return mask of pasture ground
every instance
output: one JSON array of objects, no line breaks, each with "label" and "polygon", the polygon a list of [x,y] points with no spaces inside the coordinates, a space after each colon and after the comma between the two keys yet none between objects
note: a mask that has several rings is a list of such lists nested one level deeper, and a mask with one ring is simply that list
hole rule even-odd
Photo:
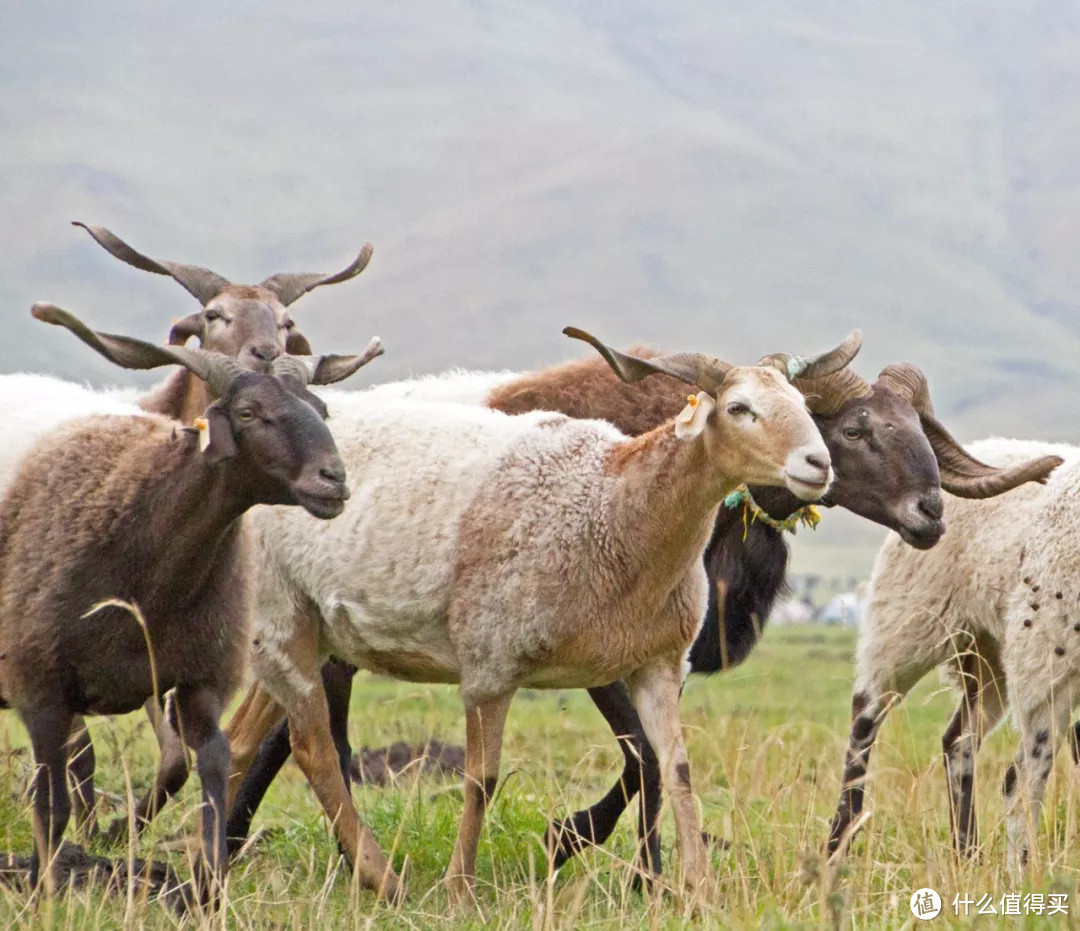
[{"label": "pasture ground", "polygon": [[[1013,748],[1014,732],[1003,726],[984,747],[977,778],[984,845],[980,858],[961,866],[949,854],[947,809],[940,758],[940,737],[955,702],[935,677],[928,677],[885,726],[873,757],[868,805],[873,815],[840,870],[827,870],[820,852],[837,794],[847,732],[854,633],[848,630],[801,627],[771,629],[749,662],[728,675],[691,680],[683,699],[694,782],[707,830],[732,841],[730,848],[713,852],[721,887],[716,900],[693,920],[696,926],[721,928],[796,927],[892,928],[914,924],[908,903],[913,890],[929,885],[945,898],[944,912],[927,926],[1073,927],[1080,916],[1077,888],[1080,817],[1069,790],[1077,778],[1067,753],[1060,754],[1048,798],[1048,811],[1030,877],[1021,885],[1005,871],[999,786]],[[569,865],[551,882],[538,841],[548,817],[594,800],[611,784],[622,757],[585,693],[520,693],[510,712],[499,793],[488,818],[479,856],[478,906],[451,906],[438,882],[452,848],[462,801],[455,784],[405,779],[400,789],[356,789],[356,803],[386,849],[393,845],[398,867],[407,861],[409,900],[398,910],[376,904],[371,893],[353,889],[313,796],[290,763],[256,820],[264,835],[230,874],[226,909],[208,923],[229,928],[547,928],[681,928],[688,916],[671,896],[644,897],[630,887],[634,821],[627,815],[611,843]],[[356,684],[351,732],[354,744],[382,745],[397,739],[463,741],[462,716],[454,689],[391,682],[361,675]],[[194,927],[157,904],[80,888],[27,911],[25,894],[0,886],[0,928]],[[99,787],[121,792],[126,778],[141,792],[156,760],[151,731],[140,714],[124,720],[91,724],[99,761]],[[24,732],[11,713],[0,716],[0,851],[26,853],[31,847],[31,820],[24,789],[29,765]],[[991,896],[999,912],[1003,893],[1068,893],[1070,916],[951,918],[953,895]],[[192,778],[179,803],[171,806],[137,847],[139,856],[168,857],[186,875],[187,865],[168,839],[193,825],[198,783]],[[673,858],[671,823],[665,818],[665,864]]]}]

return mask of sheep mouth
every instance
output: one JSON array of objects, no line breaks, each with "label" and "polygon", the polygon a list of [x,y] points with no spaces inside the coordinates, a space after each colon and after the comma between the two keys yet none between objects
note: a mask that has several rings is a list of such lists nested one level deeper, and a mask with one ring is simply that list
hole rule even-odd
[{"label": "sheep mouth", "polygon": [[935,522],[913,527],[901,525],[895,529],[898,534],[905,543],[918,550],[928,550],[936,544],[944,533],[944,526],[939,522]]},{"label": "sheep mouth", "polygon": [[822,498],[829,488],[831,476],[822,480],[812,481],[798,477],[789,472],[785,476],[787,488],[799,498],[806,501],[816,501]]},{"label": "sheep mouth", "polygon": [[313,491],[294,488],[294,493],[297,503],[313,516],[322,519],[331,519],[341,514],[344,508],[350,492],[342,485],[339,490]]}]

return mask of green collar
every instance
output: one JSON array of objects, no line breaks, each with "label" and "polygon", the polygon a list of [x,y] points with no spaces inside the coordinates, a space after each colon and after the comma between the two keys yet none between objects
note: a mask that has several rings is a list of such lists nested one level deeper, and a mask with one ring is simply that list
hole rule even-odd
[{"label": "green collar", "polygon": [[780,532],[789,532],[794,535],[800,523],[814,530],[822,518],[819,510],[812,504],[805,505],[785,519],[779,520],[772,518],[755,502],[746,485],[741,485],[723,499],[723,505],[732,510],[742,505],[743,511],[744,541],[747,537],[749,524],[758,521]]}]

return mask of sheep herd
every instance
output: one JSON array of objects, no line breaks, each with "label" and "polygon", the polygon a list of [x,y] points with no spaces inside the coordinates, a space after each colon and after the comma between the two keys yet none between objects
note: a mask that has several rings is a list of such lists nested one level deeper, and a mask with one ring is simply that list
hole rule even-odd
[{"label": "sheep herd", "polygon": [[[640,345],[623,353],[573,326],[563,331],[596,350],[582,359],[526,374],[460,372],[354,390],[312,388],[341,381],[383,352],[378,339],[357,355],[316,355],[287,310],[303,293],[358,276],[372,256],[370,244],[339,274],[276,274],[257,285],[238,285],[203,267],[148,259],[104,228],[84,226],[99,245],[133,267],[175,278],[202,306],[173,325],[165,346],[99,331],[52,304],[34,305],[37,320],[61,327],[121,368],[177,367],[151,392],[96,391],[37,374],[0,376],[0,420],[9,426],[0,460],[0,702],[23,719],[34,752],[32,885],[54,891],[52,863],[70,818],[94,830],[94,752],[82,715],[148,710],[163,752],[154,784],[131,815],[140,830],[188,778],[185,745],[194,751],[202,793],[198,897],[211,903],[273,777],[291,753],[312,787],[359,882],[396,901],[406,889],[350,798],[346,724],[352,676],[360,669],[408,681],[457,684],[466,721],[464,810],[445,882],[454,898],[471,895],[483,814],[497,783],[506,712],[518,688],[587,689],[624,751],[624,773],[597,804],[549,824],[546,838],[555,866],[610,835],[623,810],[638,797],[640,869],[646,877],[662,871],[658,817],[663,789],[673,809],[681,885],[698,894],[714,888],[678,712],[687,673],[718,673],[742,661],[753,648],[783,583],[788,552],[782,536],[815,502],[841,507],[892,530],[875,566],[869,617],[860,633],[851,735],[839,805],[826,849],[836,855],[857,828],[871,746],[887,711],[931,668],[946,667],[961,697],[943,742],[957,850],[969,854],[976,844],[972,772],[979,743],[1012,706],[1021,747],[1005,778],[1010,859],[1023,863],[1049,769],[1080,693],[1080,586],[1073,582],[1070,514],[1078,492],[1077,457],[1071,448],[998,439],[963,449],[936,418],[924,374],[908,363],[892,364],[867,383],[848,367],[862,345],[859,330],[816,357],[777,352],[743,367],[697,352],[664,354]],[[249,689],[224,731],[218,719],[244,681]]]}]

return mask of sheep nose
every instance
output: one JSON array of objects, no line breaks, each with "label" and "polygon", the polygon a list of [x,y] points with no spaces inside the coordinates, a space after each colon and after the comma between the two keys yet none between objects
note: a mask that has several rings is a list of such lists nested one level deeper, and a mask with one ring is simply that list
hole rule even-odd
[{"label": "sheep nose", "polygon": [[281,349],[276,343],[268,342],[255,343],[249,347],[250,354],[262,362],[270,362],[281,355]]},{"label": "sheep nose", "polygon": [[943,514],[943,502],[942,497],[939,491],[935,490],[923,494],[919,499],[918,504],[919,511],[933,520],[940,520]]},{"label": "sheep nose", "polygon": [[827,457],[819,453],[810,453],[805,455],[805,461],[812,467],[823,472],[827,472],[830,466],[830,463]]},{"label": "sheep nose", "polygon": [[343,465],[339,462],[323,466],[319,468],[319,475],[328,480],[340,484],[344,484],[346,477],[346,473]]}]

